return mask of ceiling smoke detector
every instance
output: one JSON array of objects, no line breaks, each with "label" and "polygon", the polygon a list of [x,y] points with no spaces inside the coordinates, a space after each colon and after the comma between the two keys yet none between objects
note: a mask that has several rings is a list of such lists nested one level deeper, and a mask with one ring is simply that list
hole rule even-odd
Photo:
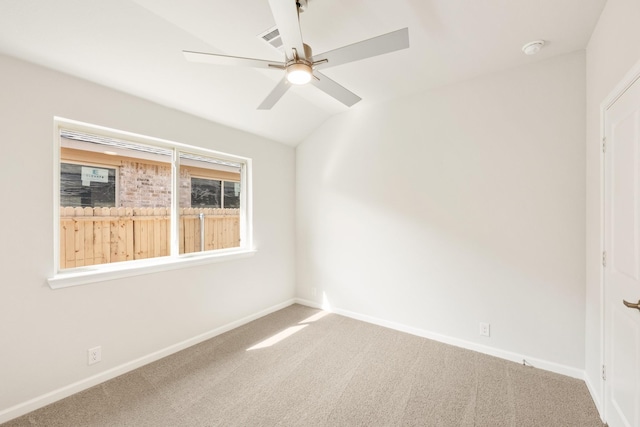
[{"label": "ceiling smoke detector", "polygon": [[533,55],[537,53],[541,50],[545,43],[543,40],[538,40],[536,41],[530,42],[526,44],[522,47],[522,51],[527,55]]}]

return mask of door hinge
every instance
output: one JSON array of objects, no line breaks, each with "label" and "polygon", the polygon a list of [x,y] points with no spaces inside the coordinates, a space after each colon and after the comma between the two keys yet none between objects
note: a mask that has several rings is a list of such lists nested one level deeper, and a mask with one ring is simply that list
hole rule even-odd
[{"label": "door hinge", "polygon": [[602,152],[605,153],[606,153],[606,137],[603,137],[602,140]]},{"label": "door hinge", "polygon": [[606,366],[604,365],[602,365],[602,378],[605,382],[606,380]]},{"label": "door hinge", "polygon": [[603,267],[606,267],[607,265],[607,255],[606,251],[603,251],[602,256],[602,263]]}]

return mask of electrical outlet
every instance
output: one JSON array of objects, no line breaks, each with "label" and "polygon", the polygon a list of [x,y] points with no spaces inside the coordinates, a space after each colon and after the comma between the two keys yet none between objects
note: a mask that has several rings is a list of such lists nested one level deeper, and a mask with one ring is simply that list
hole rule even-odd
[{"label": "electrical outlet", "polygon": [[480,322],[479,327],[479,334],[482,336],[490,337],[490,324],[488,323]]},{"label": "electrical outlet", "polygon": [[101,346],[97,346],[88,350],[88,364],[91,365],[97,363],[101,361]]}]

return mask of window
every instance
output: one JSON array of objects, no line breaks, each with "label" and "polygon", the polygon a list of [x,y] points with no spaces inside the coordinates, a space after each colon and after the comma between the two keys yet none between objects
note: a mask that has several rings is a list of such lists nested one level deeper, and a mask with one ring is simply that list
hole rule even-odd
[{"label": "window", "polygon": [[191,178],[191,206],[196,207],[218,208],[222,207],[222,198],[221,187],[222,181],[202,178]]},{"label": "window", "polygon": [[224,181],[224,194],[223,192],[224,200],[223,198],[224,207],[229,208],[240,208],[240,183],[238,182]]},{"label": "window", "polygon": [[102,166],[60,162],[60,200],[62,206],[95,207],[116,207],[116,169]]},{"label": "window", "polygon": [[236,180],[240,189],[240,172],[238,165],[228,162],[221,162],[218,158],[202,154],[186,152],[180,152],[180,178],[182,194],[180,198],[180,210],[181,214],[179,240],[179,253],[186,253],[199,252],[236,247],[240,245],[239,224],[240,205],[225,203],[225,196],[222,190],[226,180]]},{"label": "window", "polygon": [[223,208],[239,208],[240,183],[235,181],[230,181],[191,177],[191,203],[192,207]]},{"label": "window", "polygon": [[178,261],[187,254],[215,255],[219,251],[250,250],[248,180],[250,160],[177,143],[57,119],[59,152],[55,185],[56,215],[59,225],[56,235],[56,260],[58,275],[71,272],[99,271],[102,265],[113,271],[122,266],[143,265],[156,258]]}]

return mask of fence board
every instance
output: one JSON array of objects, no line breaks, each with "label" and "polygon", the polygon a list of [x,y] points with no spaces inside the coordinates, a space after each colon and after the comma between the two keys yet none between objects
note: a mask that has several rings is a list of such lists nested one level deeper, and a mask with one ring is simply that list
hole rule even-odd
[{"label": "fence board", "polygon": [[[74,236],[75,258],[75,263],[77,267],[84,266],[84,222],[80,221],[74,221]],[[79,207],[74,210],[74,214],[78,217],[84,216],[84,210]]]},{"label": "fence board", "polygon": [[59,233],[59,251],[60,263],[61,267],[66,264],[66,226],[65,222],[61,221]]},{"label": "fence board", "polygon": [[214,248],[214,235],[213,233],[214,219],[209,216],[205,218],[205,250],[213,250]]},{"label": "fence board", "polygon": [[161,228],[160,217],[159,219],[160,213],[160,208],[155,208],[153,214],[154,214],[153,239],[153,257],[157,257],[161,256],[161,247],[160,240],[161,234],[160,230]]},{"label": "fence board", "polygon": [[109,239],[110,245],[110,256],[111,262],[116,262],[120,261],[118,257],[118,230],[119,220],[115,212],[110,222],[110,235]]},{"label": "fence board", "polygon": [[103,221],[93,221],[93,250],[94,264],[98,264],[103,263],[104,256],[103,253],[103,248],[102,235],[103,237],[102,229]]},{"label": "fence board", "polygon": [[[60,268],[64,269],[95,264],[100,264],[169,255],[171,250],[171,238],[170,211],[165,208],[86,208],[60,207]],[[239,246],[239,209],[207,209],[189,208],[181,209],[178,229],[179,253],[200,252],[201,229],[204,224],[204,251]],[[201,226],[200,213],[205,214]]]},{"label": "fence board", "polygon": [[[141,238],[141,223],[139,219],[133,221],[133,227],[134,239],[133,237],[134,245],[134,259],[141,259],[141,250],[140,246]],[[139,207],[134,210],[134,215],[139,215]]]},{"label": "fence board", "polygon": [[[153,218],[149,218],[146,220],[147,232],[147,250],[148,254],[147,257],[150,258],[154,257],[155,248],[154,245],[154,238],[155,222]],[[149,212],[146,216],[149,217]]]},{"label": "fence board", "polygon": [[[84,240],[83,244],[84,250],[84,265],[94,265],[94,235],[93,229],[94,221],[84,221],[83,228],[84,228],[83,233]],[[84,216],[93,217],[93,209],[88,207],[84,209]]]},{"label": "fence board", "polygon": [[184,240],[184,253],[193,253],[193,238],[194,240],[193,232],[194,234],[193,227],[193,223],[190,217],[186,217],[186,215],[182,215],[180,221],[184,223],[184,234],[182,237]]},{"label": "fence board", "polygon": [[[103,263],[111,263],[110,237],[111,232],[110,228],[111,220],[107,217],[103,217],[102,222],[102,245]],[[101,214],[104,216],[110,214],[110,208],[102,208]]]},{"label": "fence board", "polygon": [[166,256],[170,254],[170,243],[171,245],[170,238],[170,220],[163,220],[160,225],[160,248],[161,256]]},{"label": "fence board", "polygon": [[219,247],[217,248],[221,249],[225,248],[224,235],[224,219],[220,220],[222,221],[217,221],[217,233],[216,238],[219,243]]},{"label": "fence board", "polygon": [[66,265],[70,267],[75,267],[75,253],[74,230],[74,220],[68,220],[66,221],[62,221],[64,233],[64,235],[60,237],[65,239],[65,250],[64,257],[61,253],[61,260],[65,260]]},{"label": "fence board", "polygon": [[133,229],[134,225],[134,221],[132,220],[133,212],[133,208],[125,208],[124,214],[126,218],[124,226],[125,228],[125,258],[127,261],[135,259],[134,250],[134,231]]}]

